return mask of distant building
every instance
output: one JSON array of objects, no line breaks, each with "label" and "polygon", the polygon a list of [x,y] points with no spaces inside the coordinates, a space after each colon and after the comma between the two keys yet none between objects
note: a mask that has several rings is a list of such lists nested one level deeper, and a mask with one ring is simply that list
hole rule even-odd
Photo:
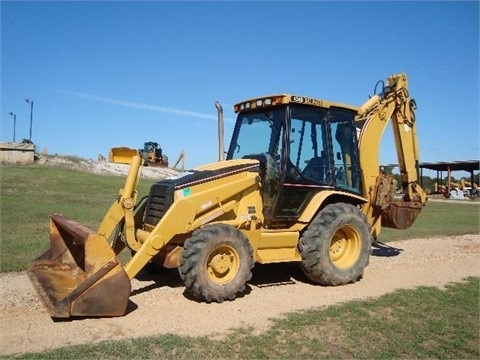
[{"label": "distant building", "polygon": [[33,164],[35,159],[35,145],[30,141],[25,139],[21,142],[0,142],[0,164]]}]

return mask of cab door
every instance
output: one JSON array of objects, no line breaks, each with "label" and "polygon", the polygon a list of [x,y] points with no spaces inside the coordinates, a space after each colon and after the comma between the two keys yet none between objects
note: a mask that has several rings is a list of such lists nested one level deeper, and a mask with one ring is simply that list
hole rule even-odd
[{"label": "cab door", "polygon": [[361,194],[361,169],[359,165],[358,146],[356,130],[354,125],[355,115],[353,111],[342,109],[331,109],[328,123],[331,136],[331,146],[333,166],[331,171],[333,182],[336,188]]},{"label": "cab door", "polygon": [[274,216],[276,221],[294,220],[299,217],[314,195],[325,188],[333,188],[331,173],[330,157],[332,152],[328,150],[327,124],[326,120],[327,110],[323,108],[297,105],[290,105],[287,114],[287,124],[282,145],[282,165],[283,183],[275,205]]}]

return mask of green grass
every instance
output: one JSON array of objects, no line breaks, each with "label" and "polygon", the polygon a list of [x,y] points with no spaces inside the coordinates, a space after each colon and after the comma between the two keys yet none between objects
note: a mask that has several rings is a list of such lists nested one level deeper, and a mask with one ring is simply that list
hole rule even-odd
[{"label": "green grass", "polygon": [[[119,189],[123,187],[125,179],[122,177],[98,175],[69,169],[34,166],[1,166],[0,171],[1,197],[0,208],[0,268],[2,272],[24,270],[33,259],[49,247],[49,218],[52,213],[61,213],[78,222],[92,229],[96,229],[111,205],[116,199]],[[139,185],[139,196],[147,195],[153,180],[142,180]]]},{"label": "green grass", "polygon": [[383,228],[377,241],[384,242],[416,238],[423,238],[441,236],[471,234],[476,234],[480,233],[480,201],[440,201],[430,200],[426,205],[411,227],[405,230],[398,230],[387,228]]},{"label": "green grass", "polygon": [[[0,271],[4,272],[24,270],[33,259],[49,247],[49,218],[52,213],[61,213],[92,229],[96,229],[108,209],[115,200],[119,190],[124,184],[124,177],[98,175],[69,169],[37,166],[0,166],[1,199],[0,206]],[[440,202],[430,201],[411,228],[406,230],[383,229],[378,240],[384,242],[403,239],[428,237],[442,235],[452,235],[478,233],[480,226],[480,201],[470,204],[454,202]],[[139,196],[148,195],[149,188],[154,182],[153,180],[141,180],[139,186]]]},{"label": "green grass", "polygon": [[223,339],[219,340],[208,337],[181,337],[172,334],[119,341],[68,347],[47,352],[21,355],[13,358],[24,359],[138,359],[142,358],[157,359],[304,359],[343,359],[347,358],[370,359],[391,359],[395,358],[414,359],[479,359],[479,346],[480,336],[478,296],[480,289],[480,278],[470,278],[465,282],[448,285],[444,291],[433,287],[421,287],[414,290],[400,290],[370,301],[356,301],[330,307],[294,313],[275,321],[270,330],[255,336],[249,328],[235,330]]}]

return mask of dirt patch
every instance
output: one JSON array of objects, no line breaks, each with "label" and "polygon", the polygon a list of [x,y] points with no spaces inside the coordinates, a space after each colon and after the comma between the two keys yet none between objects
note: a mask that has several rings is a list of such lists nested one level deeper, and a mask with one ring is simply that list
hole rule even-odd
[{"label": "dirt patch", "polygon": [[37,297],[25,273],[14,273],[0,274],[1,297],[0,302],[0,324],[2,331],[0,339],[0,355],[31,352],[38,352],[62,346],[169,333],[188,336],[208,335],[217,338],[225,336],[232,328],[247,327],[254,333],[261,333],[271,325],[273,320],[291,312],[330,305],[357,299],[374,298],[398,289],[414,288],[418,286],[433,286],[442,287],[449,282],[458,281],[470,276],[480,277],[480,235],[465,235],[463,236],[417,239],[390,243],[386,246],[375,248],[363,279],[357,283],[338,287],[326,287],[311,285],[303,277],[295,264],[257,265],[245,296],[230,302],[209,304],[193,301],[186,294],[176,270],[160,275],[153,276],[142,272],[132,283],[132,290],[127,315],[115,318],[83,319],[55,322],[50,318]]}]

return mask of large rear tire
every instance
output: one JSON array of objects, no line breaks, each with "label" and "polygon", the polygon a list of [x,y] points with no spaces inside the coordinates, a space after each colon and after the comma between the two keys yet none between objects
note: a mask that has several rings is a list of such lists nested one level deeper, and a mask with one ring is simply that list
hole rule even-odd
[{"label": "large rear tire", "polygon": [[364,214],[355,206],[345,203],[329,204],[318,213],[300,239],[298,246],[302,258],[301,268],[306,277],[315,283],[334,286],[355,282],[362,277],[365,268],[368,264],[371,251],[372,238],[369,225]]},{"label": "large rear tire", "polygon": [[187,290],[198,299],[207,302],[221,302],[234,299],[245,290],[246,283],[251,279],[253,265],[253,251],[246,237],[238,230],[228,225],[220,224],[212,224],[196,230],[189,239],[185,242],[180,261],[179,273],[181,278],[184,282]]}]

